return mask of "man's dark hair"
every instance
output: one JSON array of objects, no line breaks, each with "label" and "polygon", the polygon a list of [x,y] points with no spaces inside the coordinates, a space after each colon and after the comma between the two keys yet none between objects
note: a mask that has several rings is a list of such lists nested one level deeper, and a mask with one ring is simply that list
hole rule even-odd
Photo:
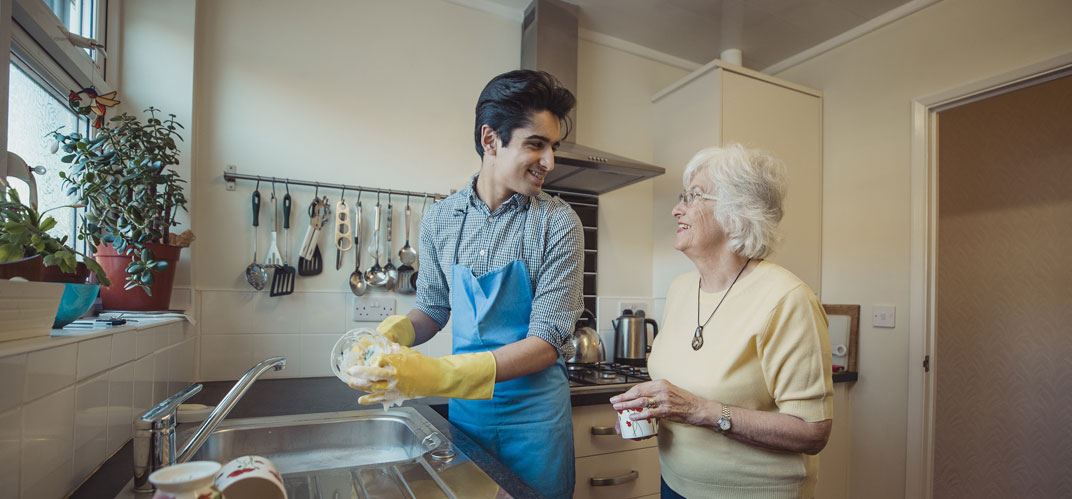
[{"label": "man's dark hair", "polygon": [[483,89],[477,102],[474,137],[476,149],[482,159],[484,152],[481,142],[481,127],[486,124],[497,132],[504,146],[508,146],[514,129],[531,125],[531,114],[545,110],[556,116],[564,126],[563,138],[568,136],[572,125],[567,114],[574,108],[576,101],[575,96],[548,72],[531,70],[514,70],[495,77]]}]

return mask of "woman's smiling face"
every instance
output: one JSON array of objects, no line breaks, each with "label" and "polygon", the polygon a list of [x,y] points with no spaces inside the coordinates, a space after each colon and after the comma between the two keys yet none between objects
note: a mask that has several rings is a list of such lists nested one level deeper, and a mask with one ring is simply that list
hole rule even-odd
[{"label": "woman's smiling face", "polygon": [[673,208],[672,214],[677,220],[677,228],[674,241],[674,248],[688,255],[712,251],[725,240],[725,232],[718,222],[714,215],[714,200],[702,195],[709,195],[715,189],[704,179],[704,175],[697,174],[693,177],[678,203]]}]

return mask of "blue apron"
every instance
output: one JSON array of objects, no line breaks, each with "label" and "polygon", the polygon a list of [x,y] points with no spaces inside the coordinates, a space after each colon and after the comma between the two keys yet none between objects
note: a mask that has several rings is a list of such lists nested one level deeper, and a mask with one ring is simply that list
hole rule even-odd
[{"label": "blue apron", "polygon": [[[575,483],[573,434],[569,388],[564,361],[560,356],[554,364],[543,370],[517,379],[496,383],[492,400],[470,400],[450,399],[449,404],[449,420],[496,457],[530,486],[547,498],[572,498]],[[527,267],[523,259],[523,235],[519,251],[519,258],[503,267],[475,277],[470,269],[458,263],[458,250],[461,240],[460,229],[452,268],[451,295],[453,354],[490,351],[525,338],[528,332],[534,294]],[[527,211],[521,227],[528,219]],[[463,230],[468,206],[462,224]]]}]

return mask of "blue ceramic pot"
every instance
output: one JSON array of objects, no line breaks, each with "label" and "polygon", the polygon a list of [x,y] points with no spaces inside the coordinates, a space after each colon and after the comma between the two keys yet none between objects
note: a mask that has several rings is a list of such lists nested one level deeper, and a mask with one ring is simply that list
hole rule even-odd
[{"label": "blue ceramic pot", "polygon": [[100,286],[96,284],[86,284],[64,283],[65,288],[56,315],[53,328],[62,328],[86,314],[92,306],[98,294]]}]

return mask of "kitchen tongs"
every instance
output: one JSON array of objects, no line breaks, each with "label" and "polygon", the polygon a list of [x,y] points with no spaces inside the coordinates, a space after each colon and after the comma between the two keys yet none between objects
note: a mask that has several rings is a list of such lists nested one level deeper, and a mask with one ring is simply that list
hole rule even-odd
[{"label": "kitchen tongs", "polygon": [[323,261],[318,242],[320,230],[328,215],[328,206],[326,196],[323,200],[315,197],[308,210],[310,217],[310,225],[304,241],[302,254],[299,260],[298,273],[303,276],[319,275],[323,269]]}]

